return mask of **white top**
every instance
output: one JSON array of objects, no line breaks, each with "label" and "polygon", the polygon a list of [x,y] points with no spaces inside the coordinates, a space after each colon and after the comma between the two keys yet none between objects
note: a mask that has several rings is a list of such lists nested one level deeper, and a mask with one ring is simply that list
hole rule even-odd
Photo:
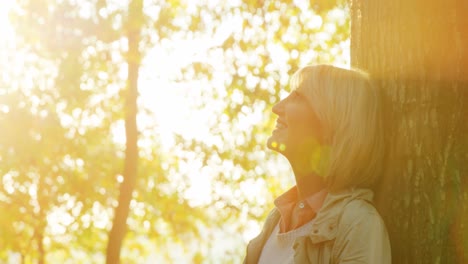
[{"label": "white top", "polygon": [[259,259],[258,264],[285,264],[294,263],[294,251],[293,246],[296,238],[309,235],[311,233],[314,220],[312,220],[300,227],[291,231],[284,233],[279,233],[279,222],[275,227],[270,236],[266,242],[263,248]]}]

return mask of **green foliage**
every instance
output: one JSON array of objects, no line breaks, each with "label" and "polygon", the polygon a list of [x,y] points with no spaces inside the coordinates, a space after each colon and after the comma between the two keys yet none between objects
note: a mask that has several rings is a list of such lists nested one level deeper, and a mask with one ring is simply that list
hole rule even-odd
[{"label": "green foliage", "polygon": [[[188,140],[182,136],[178,140],[186,152],[194,153],[200,159],[201,167],[211,168],[213,178],[210,198],[207,202],[207,208],[224,208],[216,211],[216,217],[224,223],[238,227],[237,233],[245,233],[247,219],[263,220],[272,207],[272,199],[291,185],[291,177],[285,163],[280,158],[273,155],[265,148],[265,143],[274,124],[274,117],[269,108],[287,91],[288,77],[301,66],[312,63],[330,63],[347,64],[346,52],[349,33],[349,20],[344,9],[331,9],[319,16],[311,10],[309,4],[301,7],[291,2],[280,1],[250,1],[238,6],[224,6],[215,11],[213,15],[222,26],[223,17],[226,21],[231,13],[236,18],[235,25],[220,45],[207,50],[205,57],[221,56],[224,71],[228,72],[223,87],[211,89],[201,89],[204,98],[210,99],[199,103],[199,109],[212,109],[209,117],[217,121],[210,126],[210,138]],[[221,72],[216,70],[217,66],[206,67],[196,78],[214,80]],[[239,254],[231,259],[238,263],[244,254],[241,242]],[[193,77],[188,65],[185,78]],[[233,219],[244,219],[235,223],[228,222]],[[213,108],[214,103],[219,102],[220,108]],[[229,261],[229,257],[222,260]]]},{"label": "green foliage", "polygon": [[[122,73],[128,62],[136,58],[144,72],[155,65],[172,65],[175,61],[157,59],[151,64],[145,64],[145,56],[157,47],[169,53],[181,42],[192,44],[205,40],[193,58],[176,58],[181,61],[173,75],[165,76],[168,83],[188,86],[182,97],[191,103],[179,107],[188,107],[192,113],[201,113],[200,125],[206,126],[205,136],[195,135],[189,131],[174,131],[172,144],[163,141],[158,119],[169,112],[156,113],[147,106],[139,105],[139,172],[128,221],[128,234],[124,244],[122,262],[143,262],[153,257],[161,261],[192,261],[196,263],[238,263],[242,257],[246,240],[258,230],[258,221],[263,220],[272,206],[272,199],[291,185],[288,168],[283,159],[268,152],[264,145],[274,124],[270,108],[287,90],[288,78],[298,67],[312,63],[348,64],[349,19],[342,1],[336,9],[327,1],[312,3],[297,1],[245,1],[237,5],[228,1],[214,5],[193,1],[145,1],[144,15],[135,25],[125,26],[129,13],[125,4],[101,0],[71,1],[18,1],[11,13],[11,20],[15,28],[16,55],[8,71],[12,77],[0,85],[7,88],[0,98],[0,172],[3,182],[0,188],[0,211],[5,212],[0,220],[0,260],[6,260],[11,252],[19,253],[29,263],[43,257],[50,262],[66,260],[102,262],[111,219],[122,177],[124,149],[122,131],[124,114],[123,89],[128,78]],[[143,58],[126,57],[125,37],[129,29],[142,26],[142,39],[139,46]],[[46,255],[42,257],[36,245],[43,241]]]},{"label": "green foliage", "polygon": [[[212,114],[219,124],[210,128],[211,136],[224,138],[223,144],[208,143],[209,139],[196,140],[187,142],[184,138],[179,139],[188,150],[197,152],[197,156],[203,157],[203,164],[209,166],[209,160],[231,160],[234,166],[241,171],[241,176],[234,180],[238,183],[254,178],[265,179],[268,173],[265,169],[259,176],[259,166],[264,166],[264,144],[273,125],[273,118],[269,108],[287,88],[288,76],[301,66],[312,63],[336,63],[347,64],[346,59],[340,61],[340,56],[344,51],[349,32],[349,23],[344,12],[340,9],[332,10],[321,18],[310,10],[308,5],[300,7],[291,2],[265,1],[248,1],[240,6],[228,6],[214,11],[214,17],[220,18],[225,14],[237,14],[237,25],[220,46],[207,51],[207,57],[211,54],[223,54],[224,66],[229,73],[222,88],[202,91],[206,98],[218,100],[225,106],[219,111]],[[217,180],[229,184],[233,183],[231,178],[220,171]],[[215,78],[217,71],[204,70],[209,79]],[[200,108],[210,107],[208,103],[201,103]],[[232,138],[227,134],[228,130],[233,134]],[[324,33],[328,28],[332,33]],[[262,214],[257,217],[264,217],[264,209]],[[336,53],[330,54],[330,49]],[[336,13],[343,12],[341,16]],[[218,196],[214,192],[213,197]]]},{"label": "green foliage", "polygon": [[[8,85],[7,97],[2,98],[2,106],[8,110],[1,113],[1,128],[4,134],[0,147],[0,156],[3,162],[0,169],[4,182],[0,200],[3,209],[11,211],[11,216],[1,222],[2,230],[10,230],[10,234],[1,236],[4,252],[17,252],[30,261],[46,258],[48,252],[63,250],[67,241],[73,241],[76,248],[87,248],[88,252],[100,252],[102,237],[107,231],[101,227],[88,231],[96,219],[89,219],[95,214],[96,202],[105,208],[111,205],[115,187],[115,176],[121,170],[117,165],[120,159],[116,154],[117,150],[108,131],[111,121],[119,110],[119,98],[106,92],[108,82],[102,73],[116,76],[112,62],[104,59],[96,51],[107,44],[96,40],[90,20],[81,16],[75,6],[69,2],[41,4],[35,1],[21,1],[17,6],[12,20],[16,28],[18,44],[11,74],[17,74]],[[35,246],[44,243],[46,254],[42,255]],[[94,240],[91,248],[88,233],[100,238]]]}]

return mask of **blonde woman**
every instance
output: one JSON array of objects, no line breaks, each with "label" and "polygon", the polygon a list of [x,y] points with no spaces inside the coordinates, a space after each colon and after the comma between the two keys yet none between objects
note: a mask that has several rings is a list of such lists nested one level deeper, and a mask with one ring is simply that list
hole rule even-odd
[{"label": "blonde woman", "polygon": [[311,263],[315,264],[330,263],[391,263],[391,255],[388,235],[383,221],[372,204],[373,194],[370,188],[380,173],[383,151],[381,107],[378,90],[372,85],[367,74],[358,70],[349,70],[327,65],[306,66],[296,72],[291,79],[291,93],[273,107],[273,112],[278,115],[276,127],[267,143],[269,148],[278,152],[288,159],[294,173],[296,185],[275,200],[275,207],[268,217],[260,234],[249,243],[244,263]]}]

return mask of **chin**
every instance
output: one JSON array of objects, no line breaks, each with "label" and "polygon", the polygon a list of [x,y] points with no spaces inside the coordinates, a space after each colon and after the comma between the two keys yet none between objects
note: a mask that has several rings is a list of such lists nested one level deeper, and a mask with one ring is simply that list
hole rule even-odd
[{"label": "chin", "polygon": [[267,140],[266,145],[268,149],[275,150],[275,149],[272,145],[273,142],[275,142],[275,138],[274,140],[273,136],[270,136]]},{"label": "chin", "polygon": [[276,152],[283,154],[286,149],[286,147],[285,140],[280,139],[274,135],[273,135],[269,137],[266,144],[268,148]]}]

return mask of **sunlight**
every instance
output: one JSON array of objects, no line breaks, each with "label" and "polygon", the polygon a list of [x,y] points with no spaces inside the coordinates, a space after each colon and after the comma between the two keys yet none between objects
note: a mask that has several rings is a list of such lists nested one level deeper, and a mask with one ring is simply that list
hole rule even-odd
[{"label": "sunlight", "polygon": [[0,33],[2,37],[1,39],[0,37],[0,42],[1,44],[4,40],[5,42],[7,41],[13,37],[13,31],[10,23],[8,14],[14,3],[14,1],[1,1],[0,4]]},{"label": "sunlight", "polygon": [[[15,190],[15,183],[14,178],[18,173],[14,172],[9,172],[2,176],[2,184],[7,194],[12,194]],[[16,175],[14,175],[15,173]]]},{"label": "sunlight", "polygon": [[[9,62],[10,53],[13,48],[11,47],[12,43],[11,43],[14,38],[14,32],[11,23],[10,23],[8,14],[12,7],[13,7],[14,1],[1,1],[0,4],[0,60],[0,64],[1,68],[6,67]],[[4,80],[8,80],[6,73],[1,72],[0,75],[2,79],[2,83]],[[0,86],[0,95],[5,94],[1,90],[6,88]],[[5,109],[2,109],[5,113]]]},{"label": "sunlight", "polygon": [[[257,234],[261,227],[251,216],[261,216],[271,202],[271,196],[291,184],[291,170],[285,161],[264,151],[269,132],[269,109],[279,95],[285,97],[289,71],[298,65],[312,62],[318,56],[310,43],[297,33],[299,23],[315,31],[326,30],[323,35],[317,34],[320,40],[326,40],[339,29],[327,19],[306,11],[309,3],[293,0],[304,11],[287,27],[276,21],[287,4],[281,3],[262,14],[245,11],[245,1],[188,1],[162,4],[144,1],[146,19],[152,23],[157,20],[161,10],[177,11],[165,23],[175,23],[176,29],[153,28],[152,24],[145,25],[138,83],[138,148],[143,166],[138,184],[147,184],[148,189],[162,192],[160,196],[177,195],[177,201],[187,201],[190,208],[217,212],[232,211],[236,223],[228,223],[225,230],[211,227],[205,231],[213,240],[215,251],[202,244],[196,252],[177,252],[182,248],[175,244],[167,256],[153,256],[153,259],[175,257],[173,253],[184,258],[196,253],[198,258],[223,259],[226,249],[235,252],[237,247]],[[44,156],[20,161],[29,166],[44,166],[46,172],[28,178],[45,180],[46,189],[25,182],[16,171],[7,171],[2,177],[5,196],[25,194],[36,209],[37,201],[43,193],[48,199],[44,243],[49,258],[71,259],[89,249],[79,249],[73,235],[86,231],[77,241],[96,240],[96,253],[112,223],[113,211],[117,204],[112,188],[125,182],[120,167],[126,145],[125,120],[121,112],[125,100],[123,91],[128,77],[128,61],[125,52],[128,48],[126,32],[122,31],[129,1],[48,1],[40,6],[34,1],[25,1],[20,4],[33,13],[44,7],[65,9],[41,20],[46,32],[63,39],[90,21],[93,27],[107,19],[118,36],[108,43],[93,35],[88,36],[78,49],[56,51],[49,44],[23,38],[38,20],[30,17],[9,20],[8,11],[16,11],[18,1],[0,1],[0,67],[9,69],[0,73],[0,96],[18,93],[27,99],[17,99],[34,117],[44,115],[29,127],[15,127],[16,131],[29,129],[32,135],[39,135],[36,141],[63,144],[63,148],[40,149]],[[197,214],[173,209],[171,204],[160,204],[153,194],[139,188],[135,192],[138,198],[130,202],[131,213],[128,219],[129,230],[144,233],[143,240],[130,235],[128,245],[139,244],[140,249],[131,247],[122,255],[139,254],[154,241],[169,243],[178,239],[172,237],[171,229],[186,225],[202,225]],[[350,48],[348,42],[330,48],[332,56],[340,56]],[[18,112],[17,105],[0,104],[0,115]],[[62,60],[77,51],[78,62],[71,67]],[[92,177],[97,179],[88,191],[79,187]],[[112,160],[94,154],[101,151],[115,152]],[[67,85],[73,76],[78,78],[78,86]],[[274,147],[284,152],[286,145],[274,142]],[[62,252],[56,245],[74,243]],[[84,20],[76,24],[69,22],[76,15]],[[335,12],[336,20],[345,18],[345,13]],[[197,20],[201,21],[201,30],[193,29],[194,25]],[[6,169],[10,164],[6,150],[0,158],[6,157]],[[18,124],[27,126],[30,120],[19,120]],[[26,28],[25,32],[15,32],[18,20],[18,28]],[[156,167],[160,157],[162,171]],[[176,221],[187,219],[194,217],[188,223]],[[108,135],[112,141],[112,146],[107,146]],[[277,29],[285,32],[275,37]],[[28,213],[24,208],[20,220]],[[25,149],[36,151],[29,144]],[[82,93],[85,98],[73,97]],[[47,175],[49,165],[53,171]],[[80,259],[92,256],[83,254]]]},{"label": "sunlight", "polygon": [[[222,110],[222,105],[214,104],[204,109],[196,109],[198,105],[203,99],[203,92],[212,88],[213,84],[209,80],[196,78],[190,81],[177,82],[181,77],[182,69],[196,62],[205,64],[220,71],[224,70],[222,58],[206,58],[206,51],[228,36],[232,29],[228,27],[221,27],[223,30],[218,30],[216,35],[211,38],[206,37],[196,40],[177,40],[171,43],[170,47],[163,45],[155,47],[148,52],[142,63],[139,82],[140,96],[139,101],[143,109],[148,109],[155,116],[155,120],[150,120],[156,123],[157,129],[156,133],[161,140],[164,149],[174,146],[174,135],[177,134],[189,139],[195,138],[209,140],[211,136],[209,129],[213,114]],[[214,78],[213,82],[218,82],[217,78]]]}]

